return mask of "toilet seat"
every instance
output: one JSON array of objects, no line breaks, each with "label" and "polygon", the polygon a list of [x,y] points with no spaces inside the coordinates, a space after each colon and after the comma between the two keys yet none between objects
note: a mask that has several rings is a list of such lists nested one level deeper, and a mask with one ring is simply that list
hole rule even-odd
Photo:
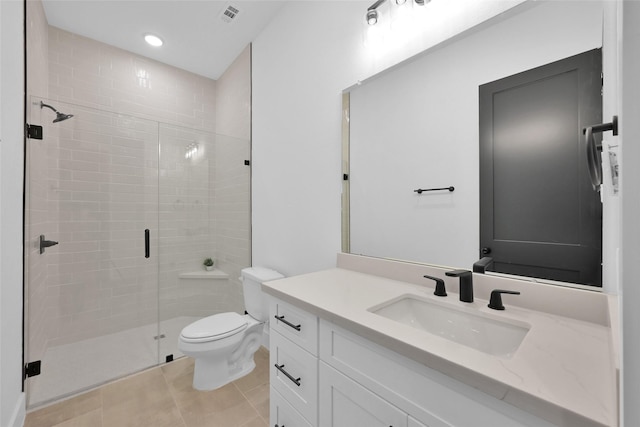
[{"label": "toilet seat", "polygon": [[248,326],[248,322],[246,318],[234,312],[228,312],[206,317],[195,322],[189,325],[183,329],[180,335],[181,339],[185,342],[192,343],[206,342],[220,340],[239,333],[245,330]]}]

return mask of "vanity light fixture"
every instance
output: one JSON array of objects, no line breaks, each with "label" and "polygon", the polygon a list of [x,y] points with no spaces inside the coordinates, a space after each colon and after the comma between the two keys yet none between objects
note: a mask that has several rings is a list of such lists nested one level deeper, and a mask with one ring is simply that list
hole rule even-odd
[{"label": "vanity light fixture", "polygon": [[[388,0],[378,0],[368,8],[366,14],[366,21],[369,25],[373,26],[378,22],[379,18],[379,13],[377,8]],[[414,0],[417,5],[423,6],[432,0]],[[405,4],[407,0],[395,0],[395,4],[398,6],[401,6]]]},{"label": "vanity light fixture", "polygon": [[375,10],[368,10],[366,14],[366,20],[369,25],[375,25],[378,21],[378,12]]},{"label": "vanity light fixture", "polygon": [[367,9],[366,18],[367,23],[370,25],[375,25],[378,21],[379,15],[377,9],[380,5],[387,1],[385,0],[377,0],[376,2]]},{"label": "vanity light fixture", "polygon": [[163,45],[164,44],[163,40],[159,37],[153,34],[147,33],[149,34],[145,34],[144,38],[146,42],[150,45],[155,47],[159,47]]}]

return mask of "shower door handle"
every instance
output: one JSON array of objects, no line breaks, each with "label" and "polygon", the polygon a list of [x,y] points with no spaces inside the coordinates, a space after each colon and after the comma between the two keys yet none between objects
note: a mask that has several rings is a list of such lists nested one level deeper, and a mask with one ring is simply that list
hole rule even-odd
[{"label": "shower door handle", "polygon": [[145,258],[149,258],[150,256],[150,231],[149,229],[145,229]]}]

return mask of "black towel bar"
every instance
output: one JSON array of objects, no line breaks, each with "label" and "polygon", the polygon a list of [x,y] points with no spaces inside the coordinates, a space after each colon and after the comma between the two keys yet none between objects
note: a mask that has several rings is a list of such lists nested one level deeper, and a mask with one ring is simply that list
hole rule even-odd
[{"label": "black towel bar", "polygon": [[439,188],[423,189],[417,189],[413,191],[420,194],[423,192],[434,191],[445,190],[449,190],[447,191],[452,192],[456,189],[452,186],[448,187]]}]

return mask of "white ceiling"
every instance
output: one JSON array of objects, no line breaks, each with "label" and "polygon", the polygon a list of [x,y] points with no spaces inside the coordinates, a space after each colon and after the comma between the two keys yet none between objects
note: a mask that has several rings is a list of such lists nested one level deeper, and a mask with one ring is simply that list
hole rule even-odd
[{"label": "white ceiling", "polygon": [[[43,0],[44,7],[49,25],[111,45],[217,80],[233,61],[277,13],[286,1],[260,0],[256,1],[242,0],[217,1],[210,0]],[[143,41],[145,33],[153,33],[164,39],[164,46],[155,49]],[[230,5],[240,11],[230,24],[223,21],[220,14]]]}]

